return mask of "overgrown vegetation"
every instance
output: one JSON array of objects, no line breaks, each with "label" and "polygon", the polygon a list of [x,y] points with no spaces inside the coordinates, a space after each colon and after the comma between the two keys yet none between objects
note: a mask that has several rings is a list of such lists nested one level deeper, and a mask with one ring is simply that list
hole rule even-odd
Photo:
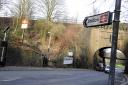
[{"label": "overgrown vegetation", "polygon": [[[67,67],[88,68],[92,66],[89,61],[89,57],[88,55],[90,51],[87,47],[90,46],[90,42],[91,41],[87,40],[91,38],[91,30],[89,29],[83,30],[83,28],[79,25],[75,23],[71,23],[63,22],[60,20],[64,18],[67,19],[67,16],[65,15],[64,4],[62,4],[62,0],[37,0],[36,2],[31,0],[19,0],[19,4],[18,2],[15,3],[11,1],[9,3],[8,0],[7,0],[5,5],[4,4],[0,2],[0,9],[3,8],[3,5],[7,6],[8,10],[12,13],[11,22],[8,23],[11,23],[7,25],[7,22],[0,24],[0,40],[4,39],[3,38],[3,34],[2,32],[6,26],[10,26],[10,29],[8,35],[8,41],[9,43],[7,61],[7,65],[13,65],[34,66],[42,66],[42,55],[46,55],[50,60],[51,63],[52,61],[52,65],[58,67]],[[66,53],[70,51],[74,52],[73,53],[74,62],[72,66],[69,65],[65,66],[63,64],[63,58],[69,54]],[[24,19],[28,20],[28,24],[29,26],[23,33],[23,29],[21,29],[21,24],[23,19]],[[127,30],[127,24],[124,23],[120,25],[120,29],[123,30]],[[103,29],[112,29],[112,26],[105,26],[99,28]],[[9,8],[9,6],[10,5],[13,7]],[[40,16],[34,16],[38,14]],[[3,19],[7,20],[7,17]],[[24,38],[21,37],[24,35]],[[47,48],[50,47],[50,49]]]},{"label": "overgrown vegetation", "polygon": [[128,38],[125,42],[124,47],[124,51],[123,51],[126,57],[125,64],[125,69],[124,73],[128,74]]},{"label": "overgrown vegetation", "polygon": [[[81,34],[82,28],[81,29],[80,25],[74,24],[70,24],[66,25],[62,23],[56,22],[50,22],[44,19],[40,20],[35,20],[29,21],[34,24],[30,24],[29,28],[25,30],[24,35],[24,39],[22,44],[22,33],[23,31],[19,26],[15,32],[15,27],[17,26],[13,25],[11,26],[8,38],[9,43],[7,61],[7,65],[11,65],[34,66],[42,66],[42,58],[41,54],[46,55],[51,59],[52,63],[53,66],[60,67],[65,67],[63,64],[63,59],[66,55],[67,57],[67,53],[69,50],[73,51],[74,55],[75,66],[74,67],[81,67],[85,68],[86,66],[83,65],[85,61],[85,59],[83,59],[84,55],[82,51],[80,41],[79,35]],[[51,36],[50,50],[48,53],[48,46],[50,37]],[[81,60],[83,60],[83,64],[81,64]],[[72,67],[74,66],[65,66],[68,67]],[[80,55],[82,59],[79,58]],[[47,33],[50,32],[51,34]],[[77,64],[80,63],[79,65]],[[2,28],[1,30],[3,30]]]}]

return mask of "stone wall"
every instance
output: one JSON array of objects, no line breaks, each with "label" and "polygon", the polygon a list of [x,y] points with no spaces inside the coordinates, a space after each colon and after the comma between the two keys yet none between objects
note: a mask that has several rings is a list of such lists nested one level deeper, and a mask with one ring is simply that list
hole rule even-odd
[{"label": "stone wall", "polygon": [[[98,51],[98,49],[105,47],[111,47],[112,37],[112,29],[108,29],[96,28],[93,28],[89,29],[85,29],[86,32],[88,36],[84,38],[86,38],[85,42],[86,41],[85,45],[88,50],[89,61],[91,65],[93,62],[93,58],[96,51]],[[118,42],[117,48],[123,52],[125,44],[124,46],[125,41],[128,39],[128,37],[127,39],[128,31],[120,30],[119,29]],[[87,33],[88,32],[90,33]]]}]

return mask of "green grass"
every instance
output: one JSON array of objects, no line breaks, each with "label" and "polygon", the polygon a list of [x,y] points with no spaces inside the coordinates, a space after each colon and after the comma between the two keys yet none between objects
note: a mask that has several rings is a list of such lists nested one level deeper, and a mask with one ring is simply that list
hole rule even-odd
[{"label": "green grass", "polygon": [[116,68],[124,68],[124,65],[120,64],[116,64]]}]

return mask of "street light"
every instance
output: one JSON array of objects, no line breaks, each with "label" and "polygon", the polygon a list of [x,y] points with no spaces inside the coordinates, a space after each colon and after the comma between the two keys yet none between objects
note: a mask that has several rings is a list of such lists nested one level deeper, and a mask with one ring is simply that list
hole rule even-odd
[{"label": "street light", "polygon": [[48,32],[50,35],[48,46],[48,53],[50,50],[51,38],[52,33],[50,32]]},{"label": "street light", "polygon": [[23,19],[22,22],[21,29],[23,29],[22,36],[22,42],[23,44],[24,37],[24,33],[25,29],[29,28],[28,27],[28,20],[27,19]]},{"label": "street light", "polygon": [[6,60],[7,48],[8,43],[7,40],[7,31],[8,31],[10,27],[9,26],[2,32],[4,33],[4,37],[2,41],[1,41],[2,53],[1,51],[0,64],[1,66],[5,66]]}]

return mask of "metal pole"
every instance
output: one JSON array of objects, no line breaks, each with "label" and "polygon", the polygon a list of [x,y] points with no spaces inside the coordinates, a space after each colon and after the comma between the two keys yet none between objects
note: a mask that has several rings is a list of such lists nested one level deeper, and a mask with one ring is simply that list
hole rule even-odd
[{"label": "metal pole", "polygon": [[51,34],[52,36],[51,32],[49,33],[50,35],[48,46],[48,53],[50,51],[50,47],[51,41]]},{"label": "metal pole", "polygon": [[[6,57],[7,46],[3,46],[2,48],[1,59],[0,57],[0,62],[3,62],[5,55]],[[8,25],[8,28],[7,26],[3,32],[4,34],[3,43],[5,43],[7,36],[7,31],[8,31],[10,27]],[[6,42],[6,44],[7,44],[7,43]]]},{"label": "metal pole", "polygon": [[118,35],[119,26],[120,18],[120,12],[121,4],[121,0],[116,0],[114,13],[115,13],[114,17],[113,26],[112,41],[111,55],[110,64],[110,69],[109,80],[108,85],[115,85],[115,71],[116,57],[117,49]]},{"label": "metal pole", "polygon": [[22,43],[23,45],[24,38],[24,34],[25,30],[23,28],[22,37]]},{"label": "metal pole", "polygon": [[[3,47],[2,50],[2,52],[0,61],[3,62],[5,52],[5,48],[7,47]],[[5,32],[3,41],[6,41],[7,33]]]}]

